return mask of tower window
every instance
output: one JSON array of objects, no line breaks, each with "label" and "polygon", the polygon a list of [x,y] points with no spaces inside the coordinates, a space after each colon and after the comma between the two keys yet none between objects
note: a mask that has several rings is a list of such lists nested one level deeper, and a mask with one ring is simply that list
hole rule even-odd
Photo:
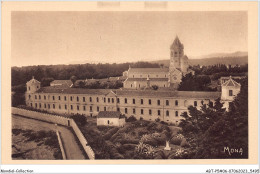
[{"label": "tower window", "polygon": [[233,90],[229,90],[229,96],[233,96]]}]

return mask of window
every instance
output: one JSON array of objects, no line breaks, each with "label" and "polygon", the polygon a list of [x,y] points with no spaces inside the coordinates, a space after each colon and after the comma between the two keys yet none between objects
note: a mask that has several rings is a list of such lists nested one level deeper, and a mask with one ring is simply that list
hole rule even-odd
[{"label": "window", "polygon": [[64,96],[64,101],[66,101],[66,96]]},{"label": "window", "polygon": [[33,106],[32,102],[31,104],[31,108]]},{"label": "window", "polygon": [[89,101],[92,102],[92,97],[91,98],[90,96]]},{"label": "window", "polygon": [[39,108],[41,108],[41,103],[39,103]]},{"label": "window", "polygon": [[79,105],[77,105],[77,110],[79,110]]},{"label": "window", "polygon": [[97,105],[97,110],[99,113],[99,107]]},{"label": "window", "polygon": [[37,108],[37,103],[35,103],[35,107]]},{"label": "window", "polygon": [[35,99],[37,99],[37,95],[35,95]]},{"label": "window", "polygon": [[117,111],[120,112],[120,108],[117,108]]},{"label": "window", "polygon": [[175,106],[178,106],[178,100],[175,100]]},{"label": "window", "polygon": [[96,101],[99,102],[99,98],[97,96]]},{"label": "window", "polygon": [[31,95],[28,96],[30,100],[31,96]]},{"label": "window", "polygon": [[158,110],[158,116],[162,115],[161,114],[160,110]]},{"label": "window", "polygon": [[149,99],[149,105],[151,105],[151,99]]},{"label": "window", "polygon": [[65,106],[64,106],[67,111],[67,105],[65,103]]},{"label": "window", "polygon": [[233,96],[233,90],[229,90],[229,96]]},{"label": "window", "polygon": [[85,97],[83,97],[83,102],[85,102]]},{"label": "window", "polygon": [[51,97],[54,99],[52,100],[55,100],[55,96]]},{"label": "window", "polygon": [[86,111],[86,106],[83,106],[83,110]]},{"label": "window", "polygon": [[143,104],[143,99],[141,99],[141,104]]},{"label": "window", "polygon": [[157,100],[157,104],[160,105],[160,100]]},{"label": "window", "polygon": [[132,89],[132,85],[131,83],[131,87]]},{"label": "window", "polygon": [[70,98],[71,102],[73,99],[72,95]]},{"label": "window", "polygon": [[121,99],[117,98],[117,103],[120,103],[120,100]]},{"label": "window", "polygon": [[44,94],[44,100],[46,100],[46,96]]},{"label": "window", "polygon": [[112,98],[112,103],[114,103],[114,98]]},{"label": "window", "polygon": [[196,108],[197,104],[197,101],[194,101],[194,105]]},{"label": "window", "polygon": [[110,98],[108,98],[108,103],[110,103]]},{"label": "window", "polygon": [[29,86],[29,90],[30,92],[30,88]]},{"label": "window", "polygon": [[48,104],[48,109],[50,109],[50,104]]},{"label": "window", "polygon": [[169,112],[170,111],[166,110],[166,116],[169,116]]},{"label": "window", "polygon": [[61,100],[60,96],[58,96],[58,100]]},{"label": "window", "polygon": [[169,100],[166,100],[166,106],[169,106]]},{"label": "window", "polygon": [[152,111],[153,110],[149,109],[149,115],[152,115]]},{"label": "window", "polygon": [[127,103],[127,98],[125,98],[125,103]]},{"label": "window", "polygon": [[128,111],[126,107],[125,110],[126,115]]},{"label": "window", "polygon": [[79,97],[77,95],[77,101],[79,101]]},{"label": "window", "polygon": [[37,86],[37,90],[39,87],[40,86]]},{"label": "window", "polygon": [[39,99],[41,99],[41,95],[39,95]]},{"label": "window", "polygon": [[140,89],[140,85],[139,83],[139,87]]},{"label": "window", "polygon": [[55,104],[53,104],[53,109],[55,109]]},{"label": "window", "polygon": [[73,110],[73,105],[71,105],[71,110]]},{"label": "window", "polygon": [[104,104],[106,102],[106,98],[104,98]]},{"label": "window", "polygon": [[141,115],[145,114],[144,113],[143,109],[141,109]]},{"label": "window", "polygon": [[133,110],[133,114],[137,113],[136,112],[135,107]]},{"label": "window", "polygon": [[61,109],[61,106],[59,104],[59,109]]},{"label": "window", "polygon": [[133,99],[133,104],[135,104],[135,99]]},{"label": "window", "polygon": [[46,108],[46,104],[44,104],[44,108]]},{"label": "window", "polygon": [[104,107],[104,111],[106,111],[106,107]]},{"label": "window", "polygon": [[175,114],[176,117],[178,117],[178,111],[176,111]]},{"label": "window", "polygon": [[90,112],[92,112],[92,106],[90,106]]}]

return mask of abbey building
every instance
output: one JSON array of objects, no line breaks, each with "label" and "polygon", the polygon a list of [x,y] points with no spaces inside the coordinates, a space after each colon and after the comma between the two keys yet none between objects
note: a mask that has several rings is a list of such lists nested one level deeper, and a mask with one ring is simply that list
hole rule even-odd
[{"label": "abbey building", "polygon": [[[154,120],[158,119],[165,122],[178,124],[182,118],[180,116],[183,112],[187,112],[190,105],[199,108],[204,104],[214,104],[215,99],[220,98],[227,110],[229,104],[240,91],[240,84],[234,81],[231,77],[223,83],[221,92],[214,92],[182,91],[177,91],[176,86],[180,83],[182,76],[193,71],[189,69],[187,56],[184,55],[183,46],[177,36],[170,48],[170,64],[169,68],[130,68],[127,72],[127,78],[124,83],[124,88],[120,89],[94,89],[76,88],[66,85],[54,85],[46,87],[40,87],[41,83],[34,78],[27,82],[27,91],[25,95],[26,105],[38,109],[50,112],[67,115],[76,114],[82,114],[86,116],[97,116],[100,111],[114,111],[119,112],[127,117],[134,116],[138,119],[150,120]],[[153,85],[159,86],[158,90],[149,89]],[[109,122],[107,123],[113,126],[113,122]],[[161,91],[160,88],[166,88]]]}]

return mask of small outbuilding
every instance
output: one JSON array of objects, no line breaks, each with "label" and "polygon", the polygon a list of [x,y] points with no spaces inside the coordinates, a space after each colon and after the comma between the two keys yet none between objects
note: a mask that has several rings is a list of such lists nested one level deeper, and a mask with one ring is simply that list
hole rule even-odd
[{"label": "small outbuilding", "polygon": [[123,127],[125,124],[125,116],[120,113],[121,112],[115,111],[100,111],[97,117],[97,126],[112,126]]}]

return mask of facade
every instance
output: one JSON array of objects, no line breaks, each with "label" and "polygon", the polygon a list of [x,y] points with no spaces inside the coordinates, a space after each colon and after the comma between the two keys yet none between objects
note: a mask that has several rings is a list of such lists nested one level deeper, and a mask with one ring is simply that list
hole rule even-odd
[{"label": "facade", "polygon": [[38,109],[60,114],[70,115],[73,114],[82,114],[86,116],[97,116],[100,111],[117,111],[123,114],[127,117],[134,116],[138,119],[142,118],[145,120],[155,120],[158,118],[162,121],[178,124],[181,118],[180,116],[183,112],[187,112],[190,105],[197,107],[199,109],[204,104],[209,104],[214,102],[217,98],[221,98],[221,101],[225,102],[228,108],[228,102],[233,100],[235,95],[240,91],[240,85],[232,80],[232,78],[223,85],[222,92],[200,92],[194,91],[152,90],[109,89],[95,89],[73,88],[64,88],[52,86],[44,87],[40,88],[40,82],[33,78],[27,84],[27,91],[25,95],[26,105]]},{"label": "facade", "polygon": [[100,111],[97,116],[97,126],[112,126],[123,127],[125,124],[125,117],[121,115],[121,113],[117,111]]},{"label": "facade", "polygon": [[170,48],[170,64],[169,68],[133,68],[129,67],[128,71],[124,72],[123,75],[124,76],[128,78],[124,81],[124,88],[131,89],[142,89],[149,88],[154,85],[158,86],[160,88],[167,88],[172,87],[170,88],[176,89],[181,81],[182,77],[189,73],[195,74],[193,70],[189,69],[188,58],[184,53],[184,47],[177,36],[176,37]]}]

